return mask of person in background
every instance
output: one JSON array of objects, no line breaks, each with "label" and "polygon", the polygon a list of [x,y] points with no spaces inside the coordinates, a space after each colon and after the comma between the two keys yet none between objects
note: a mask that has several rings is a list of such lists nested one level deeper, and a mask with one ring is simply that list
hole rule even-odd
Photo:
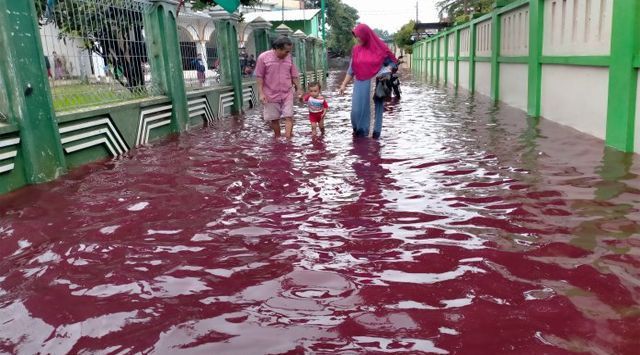
[{"label": "person in background", "polygon": [[53,76],[51,70],[51,64],[49,59],[48,56],[45,55],[44,57],[45,61],[45,64],[47,72],[48,79],[52,79]]},{"label": "person in background", "polygon": [[260,102],[264,105],[263,116],[264,120],[268,122],[276,138],[280,136],[281,132],[280,127],[280,120],[285,119],[285,136],[291,139],[293,132],[293,113],[294,89],[298,97],[302,97],[299,74],[290,54],[292,50],[293,42],[287,36],[281,36],[273,42],[272,49],[263,53],[258,58],[255,71]]},{"label": "person in background", "polygon": [[245,73],[246,75],[251,76],[255,70],[256,64],[255,56],[252,53],[247,60],[247,64],[246,66]]},{"label": "person in background", "polygon": [[204,85],[206,78],[206,66],[202,54],[198,54],[197,58],[193,60],[192,60],[191,64],[195,67],[197,74],[197,78],[200,85],[200,86],[204,86]]},{"label": "person in background", "polygon": [[248,56],[246,52],[244,52],[240,54],[240,63],[241,75],[245,76],[245,73],[248,61]]},{"label": "person in background", "polygon": [[53,54],[54,61],[55,79],[58,80],[63,79],[65,74],[63,59],[54,51],[52,54]]},{"label": "person in background", "polygon": [[372,89],[372,82],[385,71],[389,70],[389,66],[397,64],[397,59],[388,47],[367,24],[358,24],[352,32],[359,42],[353,49],[352,60],[344,80],[339,90],[340,94],[344,94],[347,85],[355,78],[352,100],[351,119],[354,136],[371,136],[378,139],[381,133],[384,104],[383,100],[374,100],[375,106],[375,121],[372,133],[370,132]]},{"label": "person in background", "polygon": [[394,97],[397,99],[400,99],[401,93],[399,77],[398,72],[398,66],[394,66],[391,70],[391,77],[390,82]]}]

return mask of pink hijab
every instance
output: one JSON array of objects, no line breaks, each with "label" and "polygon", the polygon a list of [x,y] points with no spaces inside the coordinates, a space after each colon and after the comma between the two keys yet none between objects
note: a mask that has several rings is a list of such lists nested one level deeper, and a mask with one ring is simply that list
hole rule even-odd
[{"label": "pink hijab", "polygon": [[362,40],[362,44],[358,44],[353,48],[352,69],[358,80],[366,80],[370,79],[376,75],[382,66],[386,58],[390,58],[393,62],[397,63],[397,59],[388,47],[375,33],[370,27],[365,24],[358,24],[353,31],[354,35]]}]

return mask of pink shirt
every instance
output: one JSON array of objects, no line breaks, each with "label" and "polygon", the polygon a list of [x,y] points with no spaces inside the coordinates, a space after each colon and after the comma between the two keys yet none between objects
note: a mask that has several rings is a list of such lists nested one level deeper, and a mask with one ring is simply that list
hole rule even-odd
[{"label": "pink shirt", "polygon": [[287,55],[284,59],[279,59],[276,54],[275,50],[270,50],[261,54],[258,58],[255,71],[256,77],[263,79],[263,92],[269,102],[282,102],[292,95],[293,78],[299,78],[299,73],[292,59],[291,55]]}]

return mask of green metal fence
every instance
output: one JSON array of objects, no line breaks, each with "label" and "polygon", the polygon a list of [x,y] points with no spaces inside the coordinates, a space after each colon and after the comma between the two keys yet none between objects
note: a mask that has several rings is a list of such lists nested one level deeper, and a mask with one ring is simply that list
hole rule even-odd
[{"label": "green metal fence", "polygon": [[152,78],[147,47],[144,37],[144,22],[145,14],[152,10],[152,3],[142,0],[65,0],[54,2],[47,2],[40,18],[40,37],[42,42],[48,79],[51,87],[55,111],[63,111],[159,95],[163,94]]},{"label": "green metal fence", "polygon": [[[199,77],[187,72],[179,32],[179,20],[175,0],[30,0],[25,1],[0,1],[0,125],[0,193],[6,193],[25,185],[49,181],[75,167],[92,161],[117,157],[136,147],[171,134],[207,124],[226,115],[257,105],[255,81],[243,80],[240,71],[238,47],[238,15],[219,10],[197,16],[214,26],[198,35],[196,52],[209,53],[212,41],[219,61],[216,65],[221,74],[219,80],[201,82]],[[256,54],[269,49],[268,36],[272,31],[270,22],[253,23]],[[306,36],[298,36],[295,40],[298,50],[312,51],[314,59],[318,57],[318,43],[300,47],[301,41],[307,43]],[[322,68],[319,62],[313,69],[314,73]]]},{"label": "green metal fence", "polygon": [[[479,84],[486,85],[490,88],[486,93],[494,101],[502,100],[501,84],[510,79],[501,73],[503,65],[514,64],[526,66],[526,87],[525,108],[530,116],[539,117],[544,110],[543,103],[544,98],[543,83],[550,77],[543,77],[544,68],[563,66],[579,68],[600,68],[606,70],[608,80],[604,84],[608,89],[608,94],[601,98],[605,104],[604,114],[603,137],[607,145],[623,151],[640,151],[636,135],[638,69],[640,65],[640,3],[636,0],[603,0],[599,1],[581,0],[518,0],[514,1],[498,1],[496,9],[490,13],[416,43],[413,48],[412,71],[436,82],[446,82],[457,88],[462,87],[473,93],[479,90]],[[490,67],[490,80],[478,77],[479,69]]]}]

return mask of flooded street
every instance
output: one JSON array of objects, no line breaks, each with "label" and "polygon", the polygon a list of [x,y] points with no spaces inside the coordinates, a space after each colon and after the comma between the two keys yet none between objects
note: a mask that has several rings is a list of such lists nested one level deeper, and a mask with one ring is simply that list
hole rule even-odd
[{"label": "flooded street", "polygon": [[326,92],[330,107],[325,138],[310,137],[310,126],[300,106],[293,141],[275,140],[256,110],[140,149],[118,159],[82,167],[53,183],[28,187],[0,198],[0,353],[41,354],[283,354],[427,353],[446,354],[639,354],[640,334],[640,157],[603,149],[599,140],[544,120],[538,124],[516,109],[492,106],[487,99],[416,81],[404,74],[402,101],[387,104],[381,140],[352,139],[349,97],[335,96],[344,73],[332,72]]}]

